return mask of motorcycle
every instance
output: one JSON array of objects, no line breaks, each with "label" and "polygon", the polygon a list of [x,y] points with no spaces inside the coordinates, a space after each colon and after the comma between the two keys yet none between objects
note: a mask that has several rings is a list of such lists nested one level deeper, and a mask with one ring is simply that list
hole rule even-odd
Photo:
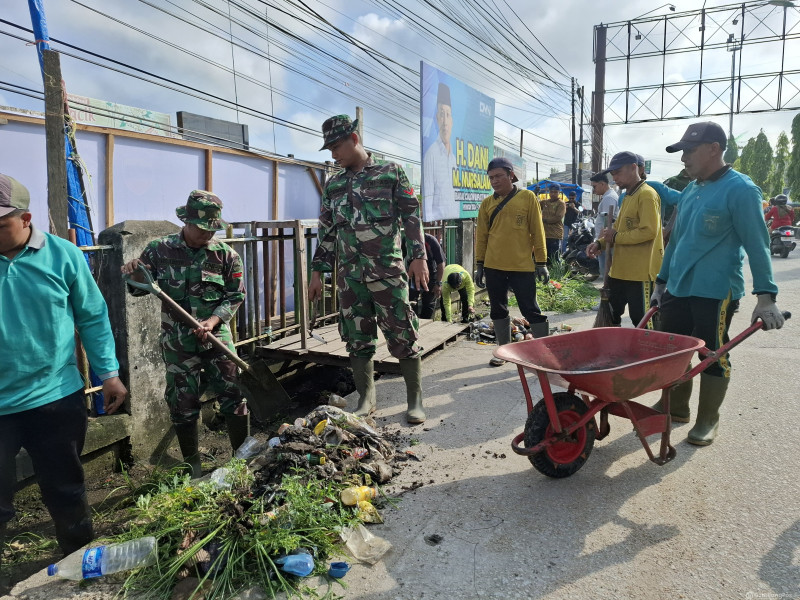
[{"label": "motorcycle", "polygon": [[600,275],[598,258],[590,258],[586,253],[586,249],[594,240],[594,220],[588,216],[573,224],[569,233],[566,250],[563,259],[570,268],[572,273],[583,276],[586,281],[595,281]]},{"label": "motorcycle", "polygon": [[770,255],[778,254],[783,258],[788,258],[789,253],[796,248],[795,237],[800,237],[800,229],[790,226],[780,226],[771,231],[770,236]]}]

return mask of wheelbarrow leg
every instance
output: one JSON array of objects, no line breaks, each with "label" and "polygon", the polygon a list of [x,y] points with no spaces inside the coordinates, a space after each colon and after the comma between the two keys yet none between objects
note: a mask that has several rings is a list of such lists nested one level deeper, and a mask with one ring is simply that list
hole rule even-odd
[{"label": "wheelbarrow leg", "polygon": [[[651,461],[659,465],[663,465],[675,457],[676,451],[670,444],[671,419],[668,413],[664,414],[642,405],[631,401],[626,401],[619,403],[628,419],[632,422],[634,429]],[[662,433],[660,452],[658,457],[654,456],[646,437],[657,433]]]}]

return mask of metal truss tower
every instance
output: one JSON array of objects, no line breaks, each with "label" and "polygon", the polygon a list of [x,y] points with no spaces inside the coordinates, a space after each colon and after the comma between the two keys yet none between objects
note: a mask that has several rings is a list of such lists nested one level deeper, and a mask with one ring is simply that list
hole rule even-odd
[{"label": "metal truss tower", "polygon": [[734,114],[756,113],[800,109],[800,9],[787,0],[772,0],[735,4],[598,25],[594,27],[595,86],[592,125],[592,170],[600,170],[603,151],[603,127],[611,125],[719,116],[729,116],[731,131]]}]

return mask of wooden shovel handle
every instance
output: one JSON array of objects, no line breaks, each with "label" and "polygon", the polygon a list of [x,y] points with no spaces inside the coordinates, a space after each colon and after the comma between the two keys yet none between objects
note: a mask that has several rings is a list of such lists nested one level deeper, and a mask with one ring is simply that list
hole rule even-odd
[{"label": "wooden shovel handle", "polygon": [[[145,282],[139,282],[132,279],[127,275],[122,275],[128,285],[147,291],[157,297],[163,302],[168,305],[174,314],[187,325],[195,329],[200,328],[201,324],[179,305],[175,300],[170,297],[154,282],[148,269],[140,264],[139,269],[147,281]],[[239,357],[237,353],[231,349],[214,335],[209,332],[206,339],[217,349],[225,354],[240,368],[245,371],[249,371],[249,365]]]}]

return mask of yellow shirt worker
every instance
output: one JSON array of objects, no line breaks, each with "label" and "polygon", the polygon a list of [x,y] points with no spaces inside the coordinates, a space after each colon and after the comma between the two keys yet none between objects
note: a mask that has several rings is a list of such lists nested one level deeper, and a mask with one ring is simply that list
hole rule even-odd
[{"label": "yellow shirt worker", "polygon": [[[549,326],[536,301],[536,280],[546,283],[549,279],[544,231],[539,202],[535,194],[527,190],[521,190],[514,184],[518,179],[514,172],[512,163],[507,158],[496,158],[489,162],[487,171],[494,193],[483,200],[479,209],[476,238],[476,257],[477,263],[476,282],[479,286],[484,287],[484,274],[491,307],[490,312],[498,345],[510,343],[511,323],[508,310],[508,290],[513,289],[523,316],[531,323],[533,335],[539,337],[547,335]],[[494,358],[489,363],[496,367],[505,363],[501,359]]]},{"label": "yellow shirt worker", "polygon": [[659,195],[639,176],[636,154],[627,151],[615,154],[605,172],[610,173],[619,187],[626,190],[625,200],[612,227],[604,229],[599,236],[599,242],[592,243],[587,249],[587,255],[596,256],[610,244],[615,248],[609,274],[609,299],[614,325],[620,325],[622,315],[627,305],[629,315],[634,325],[639,323],[648,309],[655,279],[660,269],[664,252]]}]

